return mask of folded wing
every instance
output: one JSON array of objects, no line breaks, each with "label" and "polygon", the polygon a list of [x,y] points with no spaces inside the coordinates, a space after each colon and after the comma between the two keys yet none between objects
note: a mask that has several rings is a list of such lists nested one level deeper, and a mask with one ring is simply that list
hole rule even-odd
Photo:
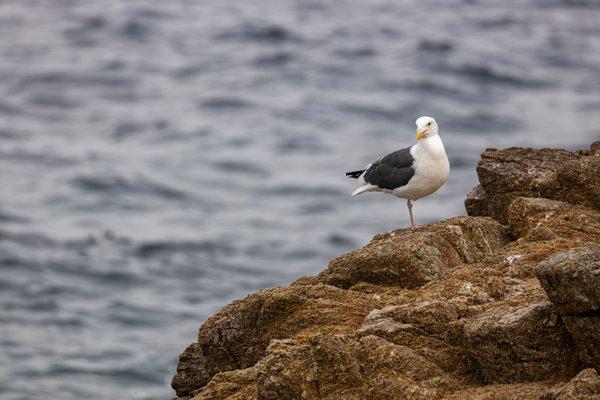
[{"label": "folded wing", "polygon": [[374,185],[382,189],[394,190],[407,184],[413,176],[415,172],[413,167],[414,163],[414,159],[410,152],[410,147],[393,152],[387,155],[381,159],[373,163],[366,171],[363,176],[366,183]]}]

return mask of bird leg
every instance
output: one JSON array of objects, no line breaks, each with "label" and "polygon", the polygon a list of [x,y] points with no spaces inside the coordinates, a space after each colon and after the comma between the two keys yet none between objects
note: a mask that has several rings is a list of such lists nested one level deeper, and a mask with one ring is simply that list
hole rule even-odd
[{"label": "bird leg", "polygon": [[411,230],[415,230],[417,227],[414,221],[414,219],[412,211],[412,203],[410,199],[407,199],[407,205],[409,212],[411,224]]}]

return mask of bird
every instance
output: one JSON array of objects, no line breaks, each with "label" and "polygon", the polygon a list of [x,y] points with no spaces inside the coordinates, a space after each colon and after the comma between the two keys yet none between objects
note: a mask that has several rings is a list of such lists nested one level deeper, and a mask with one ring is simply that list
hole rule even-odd
[{"label": "bird", "polygon": [[406,200],[410,218],[411,230],[417,229],[412,210],[413,202],[437,191],[447,180],[450,170],[450,166],[443,143],[438,133],[438,125],[434,118],[427,116],[421,116],[415,122],[417,143],[412,146],[395,151],[367,165],[364,169],[346,172],[346,176],[361,180],[365,183],[352,192],[352,197],[367,192],[382,192],[389,193]]}]

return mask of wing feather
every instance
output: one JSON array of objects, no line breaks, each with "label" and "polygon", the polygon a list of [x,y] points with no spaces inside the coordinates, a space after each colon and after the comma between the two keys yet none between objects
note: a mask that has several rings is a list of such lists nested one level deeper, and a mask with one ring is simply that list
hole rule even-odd
[{"label": "wing feather", "polygon": [[384,189],[392,190],[407,184],[415,173],[413,166],[414,160],[410,152],[410,147],[393,152],[387,155],[381,159],[373,163],[364,174],[364,179],[366,182]]}]

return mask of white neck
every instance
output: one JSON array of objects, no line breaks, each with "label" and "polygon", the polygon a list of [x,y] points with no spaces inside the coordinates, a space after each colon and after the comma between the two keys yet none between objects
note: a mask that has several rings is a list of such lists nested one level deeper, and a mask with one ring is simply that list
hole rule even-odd
[{"label": "white neck", "polygon": [[442,141],[439,135],[435,134],[435,135],[430,136],[420,140],[417,144],[418,151],[420,152],[427,153],[433,156],[446,157],[445,149]]},{"label": "white neck", "polygon": [[423,139],[418,142],[419,146],[427,147],[428,148],[432,150],[439,149],[444,149],[443,143],[439,135],[435,133],[435,135],[430,136]]}]

